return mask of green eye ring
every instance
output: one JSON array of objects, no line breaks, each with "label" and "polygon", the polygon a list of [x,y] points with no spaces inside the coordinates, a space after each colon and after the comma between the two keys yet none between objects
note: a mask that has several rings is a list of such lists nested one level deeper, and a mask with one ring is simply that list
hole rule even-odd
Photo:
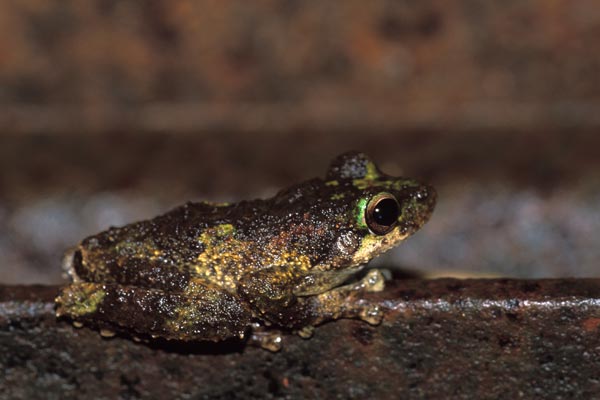
[{"label": "green eye ring", "polygon": [[392,194],[385,192],[373,196],[366,206],[365,213],[365,221],[367,226],[371,232],[377,235],[384,235],[393,230],[397,223],[400,213],[400,206],[396,198]]}]

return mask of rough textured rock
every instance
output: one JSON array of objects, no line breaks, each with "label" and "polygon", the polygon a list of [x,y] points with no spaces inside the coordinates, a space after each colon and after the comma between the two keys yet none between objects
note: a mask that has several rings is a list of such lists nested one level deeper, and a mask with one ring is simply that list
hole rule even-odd
[{"label": "rough textured rock", "polygon": [[397,280],[389,283],[386,290],[370,298],[386,308],[386,318],[382,326],[372,327],[360,322],[345,320],[320,326],[313,338],[306,340],[293,336],[286,337],[284,349],[276,354],[234,342],[220,344],[157,342],[149,344],[136,343],[126,338],[103,339],[93,330],[73,328],[70,324],[54,320],[52,300],[57,287],[0,287],[0,397],[5,398],[183,398],[461,398],[503,399],[526,398],[556,399],[593,398],[600,395],[600,280],[550,280],[528,281],[504,280]]}]

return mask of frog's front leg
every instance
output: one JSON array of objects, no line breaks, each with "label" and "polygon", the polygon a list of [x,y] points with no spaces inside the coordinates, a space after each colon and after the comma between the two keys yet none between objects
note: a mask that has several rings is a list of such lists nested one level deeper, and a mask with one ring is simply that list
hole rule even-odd
[{"label": "frog's front leg", "polygon": [[[299,279],[291,273],[285,274],[282,266],[280,272],[272,274],[255,274],[248,276],[243,286],[246,291],[244,295],[253,306],[262,319],[281,327],[296,330],[304,336],[308,336],[310,332],[310,327],[331,320],[342,318],[357,318],[372,324],[379,324],[383,316],[382,311],[378,305],[363,299],[361,295],[366,292],[381,291],[384,286],[384,278],[380,271],[372,270],[362,279],[358,282],[328,290],[320,294],[303,296],[295,296],[290,288],[294,288],[292,281]],[[289,280],[282,279],[281,276],[288,276]]]},{"label": "frog's front leg", "polygon": [[183,292],[174,292],[115,284],[80,282],[63,288],[56,300],[57,306],[57,316],[67,316],[77,324],[82,323],[100,328],[102,332],[121,331],[135,336],[148,336],[182,340],[209,340],[216,341],[234,337],[243,337],[244,333],[251,323],[251,312],[237,297],[227,292],[197,283],[191,282],[189,287]]},{"label": "frog's front leg", "polygon": [[385,283],[385,279],[380,271],[375,269],[370,271],[358,282],[335,288],[320,294],[312,296],[301,297],[295,306],[298,310],[298,315],[302,315],[303,322],[305,327],[304,332],[308,333],[308,327],[320,324],[327,321],[345,318],[360,319],[373,325],[379,324],[383,317],[383,312],[380,306],[363,298],[362,294],[369,292],[375,292],[382,291]]}]

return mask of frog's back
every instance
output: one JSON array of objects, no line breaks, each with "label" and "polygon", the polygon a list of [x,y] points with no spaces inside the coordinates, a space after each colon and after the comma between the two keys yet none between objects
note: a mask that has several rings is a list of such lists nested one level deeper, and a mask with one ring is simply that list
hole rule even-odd
[{"label": "frog's back", "polygon": [[206,251],[208,238],[222,239],[224,234],[229,233],[228,228],[240,223],[240,218],[252,210],[256,212],[265,207],[262,199],[230,205],[220,205],[209,203],[188,203],[153,219],[137,222],[119,228],[114,227],[85,239],[65,256],[65,264],[76,281],[103,283],[113,283],[171,291],[184,291],[196,270],[190,266],[198,267],[200,255]]}]

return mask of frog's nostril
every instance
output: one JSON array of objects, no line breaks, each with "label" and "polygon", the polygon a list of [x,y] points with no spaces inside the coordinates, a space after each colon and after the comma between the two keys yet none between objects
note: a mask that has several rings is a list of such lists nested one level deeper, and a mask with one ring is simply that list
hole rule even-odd
[{"label": "frog's nostril", "polygon": [[436,198],[436,192],[434,188],[430,186],[426,185],[422,185],[418,190],[416,194],[416,197],[418,201],[422,203],[431,204],[435,202]]}]

